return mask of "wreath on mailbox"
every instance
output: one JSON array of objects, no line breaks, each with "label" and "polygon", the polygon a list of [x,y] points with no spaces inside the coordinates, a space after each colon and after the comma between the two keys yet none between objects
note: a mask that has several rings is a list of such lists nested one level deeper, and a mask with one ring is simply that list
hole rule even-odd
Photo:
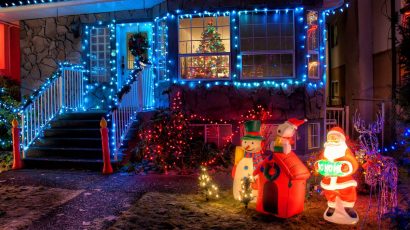
[{"label": "wreath on mailbox", "polygon": [[133,56],[135,56],[139,61],[146,62],[148,61],[148,52],[149,46],[148,42],[147,35],[146,33],[139,32],[134,34],[129,38],[128,45],[129,50]]}]

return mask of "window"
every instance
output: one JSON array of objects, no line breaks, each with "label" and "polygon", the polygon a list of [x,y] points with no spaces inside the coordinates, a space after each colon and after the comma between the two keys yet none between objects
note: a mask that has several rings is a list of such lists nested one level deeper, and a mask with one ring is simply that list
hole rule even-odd
[{"label": "window", "polygon": [[95,28],[91,29],[90,34],[90,70],[91,81],[104,82],[109,82],[110,76],[110,49],[109,28]]},{"label": "window", "polygon": [[311,79],[319,79],[319,68],[320,64],[319,59],[319,39],[318,12],[316,11],[308,11],[307,14],[307,24],[308,28],[307,33],[307,38],[308,60],[308,77]]},{"label": "window", "polygon": [[213,16],[215,17],[201,17],[182,19],[179,20],[179,61],[180,77],[187,80],[194,79],[227,79],[230,75],[230,22],[229,17],[225,16],[221,17]]},{"label": "window", "polygon": [[310,149],[319,148],[320,144],[320,123],[310,123],[308,126],[308,149]]},{"label": "window", "polygon": [[294,55],[294,15],[292,10],[278,10],[274,11],[258,12],[247,13],[241,12],[239,17],[240,31],[240,47],[242,59],[242,69],[241,78],[246,79],[283,78],[294,77]]},{"label": "window", "polygon": [[232,125],[230,124],[190,124],[192,132],[193,130],[194,137],[199,138],[203,138],[204,142],[207,143],[212,143],[216,144],[219,148],[224,146],[225,144],[230,142],[232,139]]},{"label": "window", "polygon": [[159,81],[167,80],[167,62],[166,58],[168,53],[167,50],[167,28],[165,19],[157,22],[156,31],[155,35],[156,43],[155,53],[157,62],[156,71],[158,78]]},{"label": "window", "polygon": [[332,80],[331,85],[332,98],[334,97],[338,97],[340,96],[339,91],[339,81],[337,80]]}]

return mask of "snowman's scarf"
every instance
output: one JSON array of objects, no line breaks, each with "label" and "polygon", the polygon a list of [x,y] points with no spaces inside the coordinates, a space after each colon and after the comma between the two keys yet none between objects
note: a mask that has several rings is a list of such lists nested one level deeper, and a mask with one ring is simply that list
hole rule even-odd
[{"label": "snowman's scarf", "polygon": [[258,164],[262,161],[263,161],[262,152],[262,151],[254,153],[250,152],[246,152],[246,150],[244,156],[246,158],[252,158],[253,162],[253,170],[255,170]]}]

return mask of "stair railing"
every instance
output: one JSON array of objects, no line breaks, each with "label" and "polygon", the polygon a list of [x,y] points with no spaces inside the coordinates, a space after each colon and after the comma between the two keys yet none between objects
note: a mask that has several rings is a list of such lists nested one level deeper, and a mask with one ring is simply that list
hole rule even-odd
[{"label": "stair railing", "polygon": [[149,83],[153,82],[152,75],[151,65],[141,65],[141,69],[136,69],[129,77],[127,82],[118,93],[116,106],[107,115],[109,122],[111,119],[111,130],[110,134],[111,138],[112,153],[111,154],[114,160],[118,160],[118,152],[132,123],[136,119],[137,113],[153,107],[153,104],[148,102],[153,99],[153,88]]},{"label": "stair railing", "polygon": [[25,150],[32,144],[35,139],[41,135],[43,130],[56,115],[69,111],[73,111],[84,110],[84,75],[86,71],[82,66],[72,65],[65,63],[60,65],[56,73],[45,82],[23,105],[20,110],[22,122],[22,140],[23,150]]}]

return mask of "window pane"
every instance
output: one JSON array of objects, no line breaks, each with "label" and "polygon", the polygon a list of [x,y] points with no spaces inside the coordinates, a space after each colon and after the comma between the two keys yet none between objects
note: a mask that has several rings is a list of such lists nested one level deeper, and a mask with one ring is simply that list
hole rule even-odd
[{"label": "window pane", "polygon": [[189,28],[185,29],[180,29],[179,32],[179,41],[187,41],[191,40],[191,29]]},{"label": "window pane", "polygon": [[253,35],[253,26],[251,25],[243,24],[245,25],[241,25],[240,30],[240,34],[241,38],[243,38],[252,37]]},{"label": "window pane", "polygon": [[[193,18],[191,19],[192,23],[192,27],[204,27],[204,18],[200,17],[201,18]],[[210,18],[212,17],[208,17],[206,18]],[[189,20],[188,18],[187,20]]]},{"label": "window pane", "polygon": [[191,24],[190,19],[180,19],[179,22],[179,28],[187,28],[191,27]]},{"label": "window pane", "polygon": [[230,17],[218,17],[217,20],[217,25],[218,27],[223,26],[228,26],[230,25],[229,18]]},{"label": "window pane", "polygon": [[253,39],[251,38],[247,39],[241,39],[241,51],[249,51],[253,50]]},{"label": "window pane", "polygon": [[[192,40],[202,40],[202,34],[207,27],[203,28],[192,28],[192,36]],[[187,39],[190,40],[191,38]]]},{"label": "window pane", "polygon": [[229,55],[216,55],[212,56],[202,56],[184,57],[180,57],[180,62],[181,78],[186,79],[221,79],[228,78],[230,73],[229,74],[230,66],[229,59]]},{"label": "window pane", "polygon": [[266,37],[266,25],[254,25],[254,35],[252,36],[257,37]]}]

